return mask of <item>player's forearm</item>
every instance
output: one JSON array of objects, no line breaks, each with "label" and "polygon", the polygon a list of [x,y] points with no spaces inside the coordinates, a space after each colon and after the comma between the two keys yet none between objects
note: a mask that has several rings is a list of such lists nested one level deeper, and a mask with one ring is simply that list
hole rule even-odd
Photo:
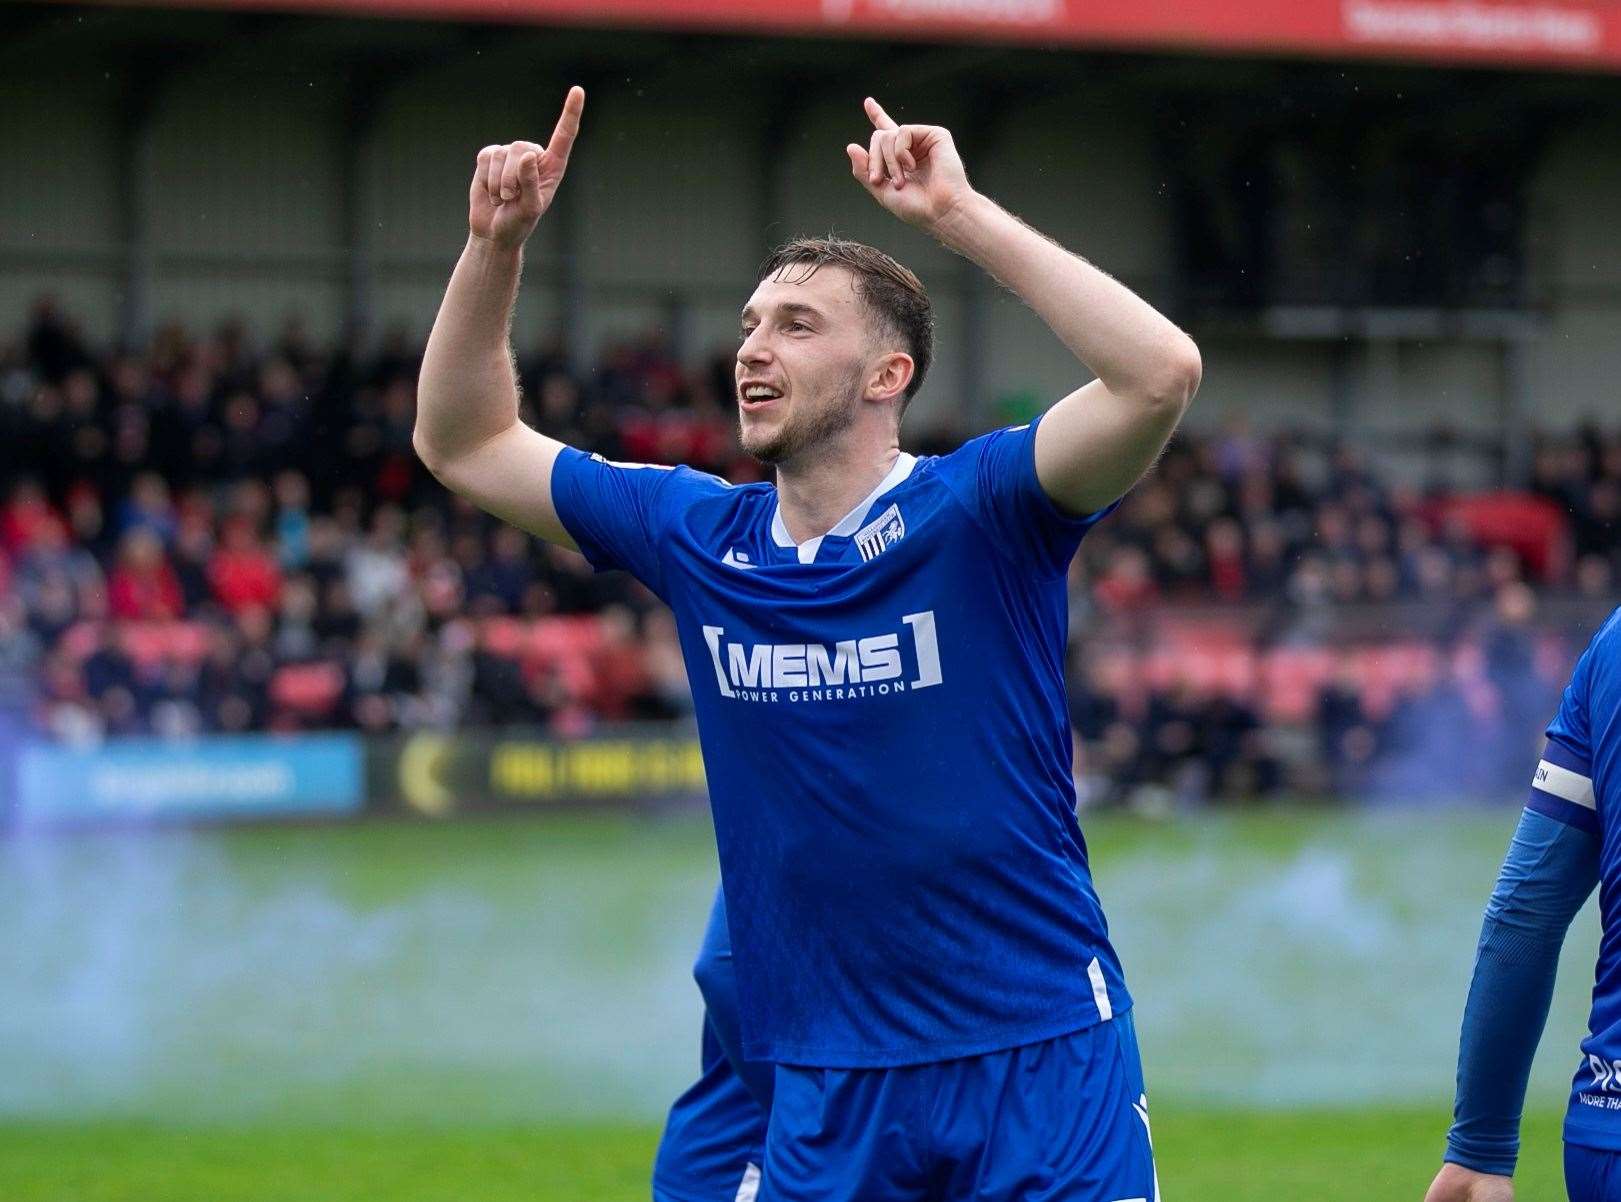
[{"label": "player's forearm", "polygon": [[1551,1002],[1560,949],[1569,925],[1597,881],[1597,843],[1589,834],[1529,811],[1522,816],[1487,909],[1461,1031],[1454,1123],[1448,1137],[1446,1159],[1480,1172],[1512,1176],[1518,1150],[1518,1132],[1529,1073]]},{"label": "player's forearm", "polygon": [[1478,1172],[1513,1176],[1518,1153],[1520,1121],[1530,1070],[1550,1006],[1559,952],[1559,940],[1529,939],[1488,919],[1484,925],[1461,1031],[1454,1122],[1448,1134],[1446,1159]]},{"label": "player's forearm", "polygon": [[509,334],[521,268],[521,249],[505,249],[477,236],[470,237],[452,275],[425,350],[418,389],[414,445],[430,468],[476,448],[518,421],[518,397]]},{"label": "player's forearm", "polygon": [[983,195],[974,193],[935,227],[935,235],[950,248],[970,259],[1012,290],[1046,322],[1067,348],[1118,396],[1185,405],[1199,381],[1199,355],[1192,341],[1173,323],[1121,283],[1039,233]]}]

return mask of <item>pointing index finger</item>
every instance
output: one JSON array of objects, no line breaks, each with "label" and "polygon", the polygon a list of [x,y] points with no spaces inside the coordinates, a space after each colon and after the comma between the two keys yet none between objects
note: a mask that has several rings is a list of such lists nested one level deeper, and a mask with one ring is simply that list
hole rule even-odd
[{"label": "pointing index finger", "polygon": [[882,130],[892,130],[898,128],[897,124],[876,100],[870,96],[865,99],[864,106],[867,113],[876,128]]},{"label": "pointing index finger", "polygon": [[585,96],[583,87],[575,86],[570,88],[562,112],[545,150],[548,155],[566,162],[573,143],[579,131]]}]

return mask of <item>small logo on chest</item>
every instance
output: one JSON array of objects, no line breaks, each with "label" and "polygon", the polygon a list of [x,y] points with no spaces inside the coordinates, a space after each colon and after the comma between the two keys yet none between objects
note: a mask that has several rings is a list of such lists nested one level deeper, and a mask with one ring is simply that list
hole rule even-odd
[{"label": "small logo on chest", "polygon": [[871,560],[902,539],[907,531],[904,520],[897,504],[891,504],[878,518],[861,528],[854,536],[854,541],[864,562]]}]

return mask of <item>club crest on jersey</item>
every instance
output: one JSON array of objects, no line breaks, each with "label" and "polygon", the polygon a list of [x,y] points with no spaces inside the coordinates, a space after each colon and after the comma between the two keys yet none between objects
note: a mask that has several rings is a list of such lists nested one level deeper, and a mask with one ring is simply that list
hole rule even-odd
[{"label": "club crest on jersey", "polygon": [[854,540],[864,562],[871,560],[902,539],[906,532],[905,523],[897,504],[891,504],[879,517],[856,532]]}]

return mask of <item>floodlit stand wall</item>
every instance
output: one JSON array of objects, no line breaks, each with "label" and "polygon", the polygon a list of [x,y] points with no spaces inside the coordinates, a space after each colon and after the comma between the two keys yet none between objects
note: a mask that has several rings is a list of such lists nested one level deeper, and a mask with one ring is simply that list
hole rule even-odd
[{"label": "floodlit stand wall", "polygon": [[[100,339],[178,319],[199,330],[235,313],[264,337],[295,313],[317,339],[337,335],[354,305],[369,310],[373,335],[396,327],[423,338],[465,234],[465,193],[474,155],[485,142],[547,135],[571,72],[534,54],[545,33],[488,31],[427,62],[352,67],[369,30],[394,37],[394,23],[347,23],[341,38],[319,20],[282,19],[264,36],[155,63],[156,86],[114,45],[78,61],[0,55],[0,329],[10,338],[36,295],[50,291]],[[952,126],[977,184],[1040,228],[1173,309],[1177,298],[1170,203],[1141,94],[1067,74],[1063,55],[1041,60],[1052,81],[1014,109],[988,115],[965,80],[923,66],[894,73],[852,70],[845,79],[791,72],[799,43],[735,43],[735,61],[673,60],[645,36],[615,65],[625,35],[571,35],[593,52],[585,129],[560,200],[532,245],[514,338],[524,350],[559,340],[587,359],[615,338],[660,326],[685,356],[729,348],[760,255],[783,235],[834,230],[884,246],[921,273],[940,309],[940,354],[912,422],[988,425],[1010,395],[1055,400],[1084,377],[1040,321],[978,272],[880,211],[848,176],[843,143],[865,137],[859,97],[882,79],[897,115]],[[1389,449],[1405,431],[1444,421],[1466,430],[1565,425],[1621,412],[1612,384],[1621,374],[1621,248],[1614,236],[1621,192],[1621,136],[1597,126],[1572,128],[1543,158],[1533,184],[1529,250],[1535,295],[1549,303],[1528,341],[1436,334],[1398,325],[1390,337],[1277,337],[1199,329],[1207,370],[1192,422],[1208,428],[1244,416],[1260,429],[1287,426],[1374,434]],[[151,285],[134,311],[123,281],[144,272]]]}]

